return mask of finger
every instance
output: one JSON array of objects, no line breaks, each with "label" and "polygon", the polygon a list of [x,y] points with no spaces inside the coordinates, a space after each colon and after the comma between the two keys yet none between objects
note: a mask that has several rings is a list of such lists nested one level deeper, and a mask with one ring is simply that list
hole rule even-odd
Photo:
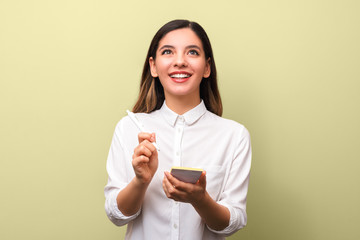
[{"label": "finger", "polygon": [[145,140],[148,140],[150,142],[156,142],[156,135],[155,133],[141,132],[138,135],[138,139],[139,143],[140,143]]},{"label": "finger", "polygon": [[156,137],[155,133],[151,133],[151,136],[150,141],[152,142],[156,142]]},{"label": "finger", "polygon": [[164,192],[167,197],[171,199],[174,199],[174,196],[173,196],[175,189],[170,183],[165,175],[164,174],[163,182],[163,186]]},{"label": "finger", "polygon": [[150,138],[152,144],[153,144],[156,149],[156,151],[159,151],[159,149],[157,145],[155,144],[156,142],[156,135],[157,134],[153,133],[152,134],[151,140]]},{"label": "finger", "polygon": [[186,189],[186,185],[189,183],[185,183],[179,180],[172,176],[169,172],[165,172],[166,177],[170,184],[174,188],[178,190],[181,190],[182,191]]},{"label": "finger", "polygon": [[[165,193],[167,197],[176,201],[185,202],[190,202],[192,192],[191,190],[188,192],[189,191],[187,190],[192,189],[196,186],[195,185],[190,183],[186,183],[179,181],[179,186],[176,186],[171,183],[168,178],[168,176],[171,174],[164,172],[165,173],[163,181],[163,188]],[[188,189],[186,190],[185,188],[184,190],[184,186],[187,186],[190,189]]]},{"label": "finger", "polygon": [[201,186],[205,187],[206,185],[206,171],[203,171],[200,177],[199,176],[198,184]]},{"label": "finger", "polygon": [[136,166],[140,165],[141,164],[147,163],[149,162],[149,158],[143,155],[136,157],[133,159],[133,165]]},{"label": "finger", "polygon": [[156,151],[154,150],[157,150],[154,144],[153,143],[157,142],[156,141],[156,137],[155,133],[151,133],[149,142],[152,143],[150,144],[151,146],[151,151],[154,152]]},{"label": "finger", "polygon": [[165,173],[164,180],[165,185],[169,194],[173,196],[173,195],[177,193],[182,189],[179,186],[179,184],[177,185],[173,183],[170,181],[169,180],[168,176],[171,175],[167,172],[163,172]]},{"label": "finger", "polygon": [[141,143],[140,144],[145,146],[153,153],[156,151],[156,147],[149,141],[147,140],[145,140]]},{"label": "finger", "polygon": [[147,140],[151,142],[151,138],[154,138],[151,133],[144,132],[140,132],[138,135],[138,142],[140,143],[144,141],[145,140]]},{"label": "finger", "polygon": [[171,188],[175,189],[175,186],[171,184],[166,175],[166,172],[164,172],[164,177],[163,182],[164,186],[167,190],[168,193],[169,191],[169,190],[173,189]]},{"label": "finger", "polygon": [[[145,143],[144,142],[140,144],[134,149],[134,153],[135,157],[139,156],[144,155],[148,157],[149,157],[153,154],[152,153],[151,149],[148,148],[152,146],[149,146]],[[150,145],[152,144],[150,143],[149,143]],[[145,141],[147,141],[146,139]]]},{"label": "finger", "polygon": [[[155,133],[150,133],[142,132],[138,134],[138,139],[139,143],[141,143],[145,141],[147,141],[151,143],[155,142],[156,142],[156,137]],[[152,145],[151,147],[151,151],[154,152],[153,149],[157,149],[155,147],[152,143],[151,146]],[[153,146],[154,146],[154,148],[152,147]]]},{"label": "finger", "polygon": [[163,189],[165,193],[165,194],[168,198],[170,195],[169,195],[167,183],[168,181],[165,175],[164,176],[162,183]]}]

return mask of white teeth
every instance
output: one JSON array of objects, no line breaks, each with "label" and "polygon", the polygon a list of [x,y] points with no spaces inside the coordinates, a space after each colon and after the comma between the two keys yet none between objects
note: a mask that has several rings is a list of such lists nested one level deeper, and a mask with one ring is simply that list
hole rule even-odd
[{"label": "white teeth", "polygon": [[172,74],[174,75],[170,75],[170,77],[175,78],[186,78],[191,76],[187,74]]}]

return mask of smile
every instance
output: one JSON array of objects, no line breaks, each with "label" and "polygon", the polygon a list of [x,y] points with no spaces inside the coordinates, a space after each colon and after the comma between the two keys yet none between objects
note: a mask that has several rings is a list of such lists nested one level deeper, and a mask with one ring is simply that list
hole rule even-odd
[{"label": "smile", "polygon": [[172,80],[177,83],[182,83],[187,81],[192,75],[190,73],[186,72],[172,72],[174,73],[170,73],[169,75]]},{"label": "smile", "polygon": [[169,76],[172,78],[188,78],[192,75],[188,74],[173,74]]}]

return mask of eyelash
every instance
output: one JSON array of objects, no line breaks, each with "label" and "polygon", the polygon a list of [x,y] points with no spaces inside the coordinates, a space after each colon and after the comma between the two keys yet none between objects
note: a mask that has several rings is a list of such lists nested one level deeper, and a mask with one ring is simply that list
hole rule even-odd
[{"label": "eyelash", "polygon": [[173,52],[169,49],[164,49],[166,50],[163,50],[161,54],[163,55],[167,55],[172,53]]},{"label": "eyelash", "polygon": [[190,50],[189,53],[189,54],[194,55],[199,55],[198,51],[194,50]]},{"label": "eyelash", "polygon": [[[163,55],[168,55],[172,53],[173,52],[169,49],[165,49],[160,53]],[[190,50],[189,49],[188,54],[193,55],[197,55],[198,57],[199,53],[197,50],[196,50]]]}]

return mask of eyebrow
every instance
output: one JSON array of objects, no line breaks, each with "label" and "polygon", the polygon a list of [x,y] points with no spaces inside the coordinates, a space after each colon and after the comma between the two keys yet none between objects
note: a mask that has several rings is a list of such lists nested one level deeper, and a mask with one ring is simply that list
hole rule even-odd
[{"label": "eyebrow", "polygon": [[199,46],[195,45],[190,45],[186,47],[187,49],[190,48],[195,48],[199,50],[201,50],[201,48]]},{"label": "eyebrow", "polygon": [[[190,45],[185,47],[187,48],[185,49],[194,48],[195,48],[199,50],[200,52],[201,48],[199,46],[195,45]],[[174,49],[175,47],[171,45],[164,45],[158,49],[161,50],[165,48],[169,48]]]}]

